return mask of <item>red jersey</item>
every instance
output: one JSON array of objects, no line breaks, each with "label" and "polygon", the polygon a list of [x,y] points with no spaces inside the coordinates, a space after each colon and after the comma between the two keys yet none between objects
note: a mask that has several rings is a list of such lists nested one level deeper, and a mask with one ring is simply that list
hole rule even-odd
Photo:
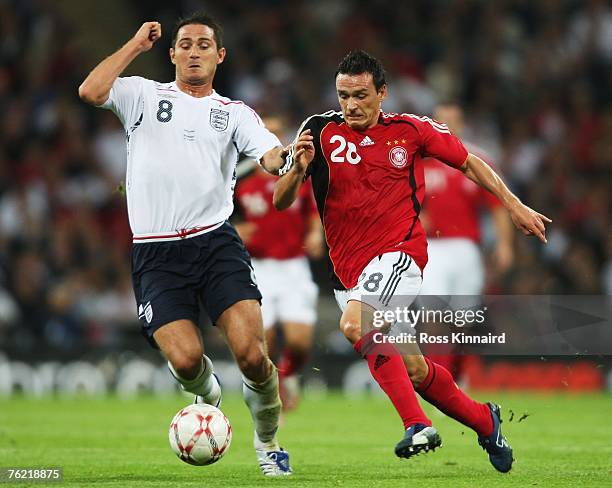
[{"label": "red jersey", "polygon": [[297,199],[290,208],[282,212],[275,209],[272,202],[275,183],[277,178],[257,170],[253,175],[239,182],[236,189],[236,198],[243,211],[245,220],[256,225],[256,229],[246,246],[250,254],[255,258],[287,259],[305,255],[304,248],[304,240],[308,227],[308,222],[312,217],[317,215],[310,184],[301,186]]},{"label": "red jersey", "polygon": [[425,191],[424,184],[423,157],[434,157],[454,167],[462,166],[467,156],[467,151],[459,139],[452,135],[446,126],[429,118],[406,114],[381,113],[377,125],[364,131],[355,131],[345,123],[341,113],[334,111],[308,118],[300,130],[310,129],[314,137],[315,155],[306,173],[306,178],[310,176],[319,213],[323,223],[332,268],[331,272],[334,285],[338,289],[354,287],[362,271],[375,256],[388,252],[402,251],[410,255],[422,270],[427,261],[427,245],[425,233],[418,219]]},{"label": "red jersey", "polygon": [[[501,205],[501,203],[494,195],[467,178],[460,172],[432,158],[424,160],[426,189],[424,207],[427,214],[427,235],[431,238],[468,238],[479,244],[480,241],[480,211],[484,208],[490,209]],[[469,151],[486,160],[478,149],[468,146]]]}]

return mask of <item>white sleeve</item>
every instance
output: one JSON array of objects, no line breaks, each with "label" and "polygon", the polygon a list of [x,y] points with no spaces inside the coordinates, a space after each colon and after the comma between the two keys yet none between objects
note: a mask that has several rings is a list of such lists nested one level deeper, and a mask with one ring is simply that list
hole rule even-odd
[{"label": "white sleeve", "polygon": [[127,129],[137,122],[142,112],[143,98],[143,77],[129,77],[117,78],[113,84],[107,101],[103,104],[100,107],[114,112],[120,120],[125,128]]},{"label": "white sleeve", "polygon": [[233,138],[239,152],[243,154],[247,157],[259,161],[264,154],[269,150],[275,147],[282,145],[277,137],[267,129],[260,118],[255,111],[246,105],[240,105],[237,123]]}]

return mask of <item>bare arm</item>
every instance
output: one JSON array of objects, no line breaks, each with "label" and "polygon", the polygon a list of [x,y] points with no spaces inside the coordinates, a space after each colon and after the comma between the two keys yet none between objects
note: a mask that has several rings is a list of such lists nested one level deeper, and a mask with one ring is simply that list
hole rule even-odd
[{"label": "bare arm", "polygon": [[287,155],[289,151],[288,147],[285,148],[278,146],[271,149],[264,154],[261,159],[260,164],[265,171],[269,173],[274,175],[278,175],[280,169],[285,163],[284,159]]},{"label": "bare arm", "polygon": [[273,201],[274,206],[279,210],[284,210],[290,206],[294,202],[297,197],[300,187],[303,182],[308,166],[314,157],[314,150],[313,139],[310,129],[302,132],[294,146],[293,165],[287,173],[280,177],[275,186]]},{"label": "bare arm", "polygon": [[305,174],[306,170],[301,168],[297,165],[294,165],[292,169],[286,174],[281,177],[276,183],[273,198],[273,204],[275,208],[282,211],[290,207],[296,199]]},{"label": "bare arm", "polygon": [[79,87],[79,95],[82,100],[90,104],[97,106],[105,103],[108,99],[113,84],[117,78],[123,71],[138,55],[151,49],[153,45],[161,36],[161,25],[157,22],[146,22],[140,28],[132,39],[131,39],[117,51],[105,59],[95,67]]},{"label": "bare arm", "polygon": [[489,165],[473,154],[469,153],[463,165],[459,168],[467,177],[493,194],[500,200],[509,213],[514,225],[526,235],[536,235],[542,242],[546,243],[544,222],[552,222],[549,218],[535,211],[523,204],[517,196],[512,193],[501,179]]}]

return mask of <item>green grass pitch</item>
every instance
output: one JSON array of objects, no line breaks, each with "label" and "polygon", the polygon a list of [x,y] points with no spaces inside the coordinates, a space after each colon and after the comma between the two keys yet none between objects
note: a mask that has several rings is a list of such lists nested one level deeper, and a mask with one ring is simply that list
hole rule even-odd
[{"label": "green grass pitch", "polygon": [[[504,475],[496,472],[476,442],[475,434],[428,406],[427,410],[443,438],[442,449],[408,460],[398,460],[393,453],[393,447],[402,435],[401,423],[382,396],[344,397],[336,394],[304,400],[299,409],[287,416],[280,434],[281,444],[290,451],[294,474],[291,478],[265,479],[259,472],[251,445],[252,429],[248,411],[238,396],[227,396],[222,408],[234,426],[234,438],[228,454],[217,464],[206,467],[193,467],[180,462],[170,450],[167,438],[168,425],[175,412],[190,401],[187,397],[179,396],[163,399],[144,397],[128,401],[115,398],[89,399],[42,399],[16,398],[0,400],[0,466],[38,467],[51,466],[64,468],[64,481],[48,486],[69,487],[180,487],[273,486],[343,487],[447,486],[451,487],[530,486],[612,486],[612,397],[608,395],[537,395],[528,393],[508,395],[495,393],[474,395],[481,400],[493,398],[503,405],[504,431],[514,449],[516,462],[511,473]],[[21,482],[5,486],[43,486]],[[509,422],[509,408],[514,411],[513,421]],[[518,423],[525,412],[529,416]]]}]

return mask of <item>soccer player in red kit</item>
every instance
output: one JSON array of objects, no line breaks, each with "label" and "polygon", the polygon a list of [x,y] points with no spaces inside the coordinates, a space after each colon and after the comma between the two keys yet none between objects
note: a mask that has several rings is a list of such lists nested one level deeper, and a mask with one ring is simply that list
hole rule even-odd
[{"label": "soccer player in red kit", "polygon": [[[278,363],[280,393],[284,411],[296,408],[299,399],[299,383],[298,374],[306,363],[313,339],[318,293],[318,287],[313,281],[307,257],[319,258],[325,253],[322,229],[309,181],[303,185],[295,202],[286,212],[278,212],[272,202],[276,178],[258,167],[252,174],[238,181],[235,193],[237,202],[242,212],[243,222],[234,224],[249,252],[259,288],[262,294],[262,317],[269,353],[273,358],[276,341],[276,326],[280,326],[284,336],[284,345]],[[277,134],[283,133],[284,125],[281,118],[268,116],[263,119],[267,128]]]},{"label": "soccer player in red kit", "polygon": [[419,405],[415,391],[446,414],[476,431],[480,445],[487,451],[490,461],[498,471],[508,472],[512,464],[512,450],[500,431],[500,407],[474,401],[459,389],[448,371],[419,354],[399,355],[391,344],[376,344],[376,330],[372,330],[375,311],[385,310],[393,304],[394,296],[416,296],[421,284],[421,274],[427,262],[427,245],[425,233],[418,219],[424,195],[423,157],[431,156],[455,168],[497,196],[507,209],[514,224],[527,235],[534,234],[546,243],[544,222],[550,219],[522,204],[488,165],[468,151],[446,126],[426,117],[381,112],[381,105],[387,93],[384,70],[380,62],[363,51],[348,53],[341,62],[335,76],[337,93],[342,111],[308,117],[298,132],[300,138],[288,156],[275,189],[274,202],[278,209],[288,208],[296,197],[303,182],[310,177],[327,241],[338,303],[343,311],[339,325],[346,337],[367,361],[372,375],[393,403],[406,428],[403,439],[396,445],[395,454],[405,458],[433,449],[441,444],[440,436]]},{"label": "soccer player in red kit", "polygon": [[[496,243],[493,255],[496,271],[504,273],[513,263],[513,233],[512,224],[504,207],[496,197],[451,167],[433,158],[425,158],[424,163],[426,192],[421,219],[427,234],[428,244],[428,264],[423,273],[423,282],[419,295],[451,296],[462,295],[460,302],[463,307],[477,306],[484,287],[485,273],[480,247],[480,217],[484,210],[490,215],[496,233]],[[454,348],[452,344],[431,345],[428,351],[428,358],[449,370],[455,378],[459,379],[464,356],[452,354]],[[434,110],[434,118],[447,126],[455,136],[461,137],[464,126],[463,108],[454,103],[441,103]],[[490,165],[490,158],[483,149],[464,141],[465,147]]]}]

